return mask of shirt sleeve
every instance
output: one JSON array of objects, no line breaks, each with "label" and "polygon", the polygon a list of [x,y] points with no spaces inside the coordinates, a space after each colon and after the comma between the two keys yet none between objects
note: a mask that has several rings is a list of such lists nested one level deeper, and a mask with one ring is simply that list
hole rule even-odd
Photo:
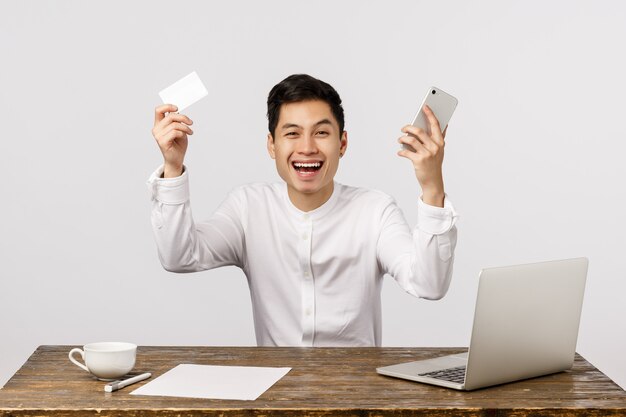
[{"label": "shirt sleeve", "polygon": [[181,176],[173,178],[160,178],[163,171],[162,165],[148,179],[147,184],[152,196],[151,221],[161,265],[167,270],[173,272],[195,272],[228,265],[243,266],[244,228],[244,217],[245,206],[241,192],[232,191],[211,217],[197,224],[193,221],[189,196],[189,181],[187,167]]},{"label": "shirt sleeve", "polygon": [[455,248],[457,241],[457,230],[455,224],[458,216],[451,202],[446,194],[443,208],[427,205],[420,198],[418,202],[418,215],[417,224],[412,234],[400,209],[392,199],[384,209],[382,215],[382,227],[377,246],[377,253],[379,264],[384,273],[390,274],[405,291],[417,297],[436,300],[442,298],[448,290],[452,275]]}]

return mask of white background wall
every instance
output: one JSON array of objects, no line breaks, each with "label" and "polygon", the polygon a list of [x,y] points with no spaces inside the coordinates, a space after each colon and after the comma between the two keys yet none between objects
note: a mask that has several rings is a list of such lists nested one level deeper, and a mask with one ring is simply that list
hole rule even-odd
[{"label": "white background wall", "polygon": [[589,256],[590,267],[577,351],[618,383],[626,387],[625,265],[624,246],[626,202],[624,157],[626,134],[624,125],[626,5],[616,1],[424,1],[384,2],[323,0],[314,2],[30,1],[2,2],[0,13],[0,196],[0,385],[7,381],[38,345],[123,340],[145,345],[255,345],[249,296],[243,273],[232,267],[183,276],[164,272],[158,261],[149,221],[149,195],[144,181],[162,160],[151,134],[154,107],[160,103],[157,92],[195,69],[205,82],[211,95],[185,112],[195,121],[187,162],[191,176],[192,206],[197,220],[209,215],[233,187],[246,182],[280,180],[265,150],[267,93],[273,85],[292,73],[306,72],[334,85],[344,100],[350,144],[336,179],[343,183],[381,189],[396,197],[410,224],[414,224],[418,187],[409,162],[395,155],[400,128],[411,119],[425,91],[433,84],[457,96],[460,103],[448,131],[445,166],[446,189],[461,215],[454,280],[446,298],[436,303],[411,298],[389,279],[384,288],[384,346],[463,346],[469,341],[479,268],[578,256]]}]

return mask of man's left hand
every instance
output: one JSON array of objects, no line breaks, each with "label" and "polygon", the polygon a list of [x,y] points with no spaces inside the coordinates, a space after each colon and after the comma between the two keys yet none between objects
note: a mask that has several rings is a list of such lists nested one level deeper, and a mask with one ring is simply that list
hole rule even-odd
[{"label": "man's left hand", "polygon": [[420,128],[410,125],[404,126],[401,131],[406,134],[398,139],[398,143],[407,144],[416,151],[403,149],[398,152],[399,156],[412,160],[416,177],[419,182],[423,192],[422,199],[424,203],[435,206],[443,207],[444,199],[444,190],[442,170],[443,156],[444,158],[445,137],[446,131],[442,132],[438,121],[431,109],[425,105],[424,112],[429,122],[431,134]]}]

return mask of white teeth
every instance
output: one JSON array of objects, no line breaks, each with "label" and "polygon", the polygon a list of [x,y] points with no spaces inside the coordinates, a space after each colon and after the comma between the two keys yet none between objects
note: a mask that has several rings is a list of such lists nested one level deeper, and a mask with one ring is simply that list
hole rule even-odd
[{"label": "white teeth", "polygon": [[317,168],[321,167],[321,163],[320,162],[310,163],[303,163],[295,162],[294,165],[295,167],[300,168]]}]

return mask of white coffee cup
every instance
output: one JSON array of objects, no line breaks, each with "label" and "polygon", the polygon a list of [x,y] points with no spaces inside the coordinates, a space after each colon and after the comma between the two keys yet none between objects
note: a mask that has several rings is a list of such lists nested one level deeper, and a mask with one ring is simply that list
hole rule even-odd
[{"label": "white coffee cup", "polygon": [[[129,373],[133,368],[135,364],[137,347],[135,344],[122,342],[101,342],[99,343],[92,343],[84,345],[83,349],[75,348],[69,352],[69,357],[70,361],[79,367],[89,372],[100,380],[109,381],[114,380]],[[79,362],[73,357],[76,353],[80,354],[85,364]]]}]

